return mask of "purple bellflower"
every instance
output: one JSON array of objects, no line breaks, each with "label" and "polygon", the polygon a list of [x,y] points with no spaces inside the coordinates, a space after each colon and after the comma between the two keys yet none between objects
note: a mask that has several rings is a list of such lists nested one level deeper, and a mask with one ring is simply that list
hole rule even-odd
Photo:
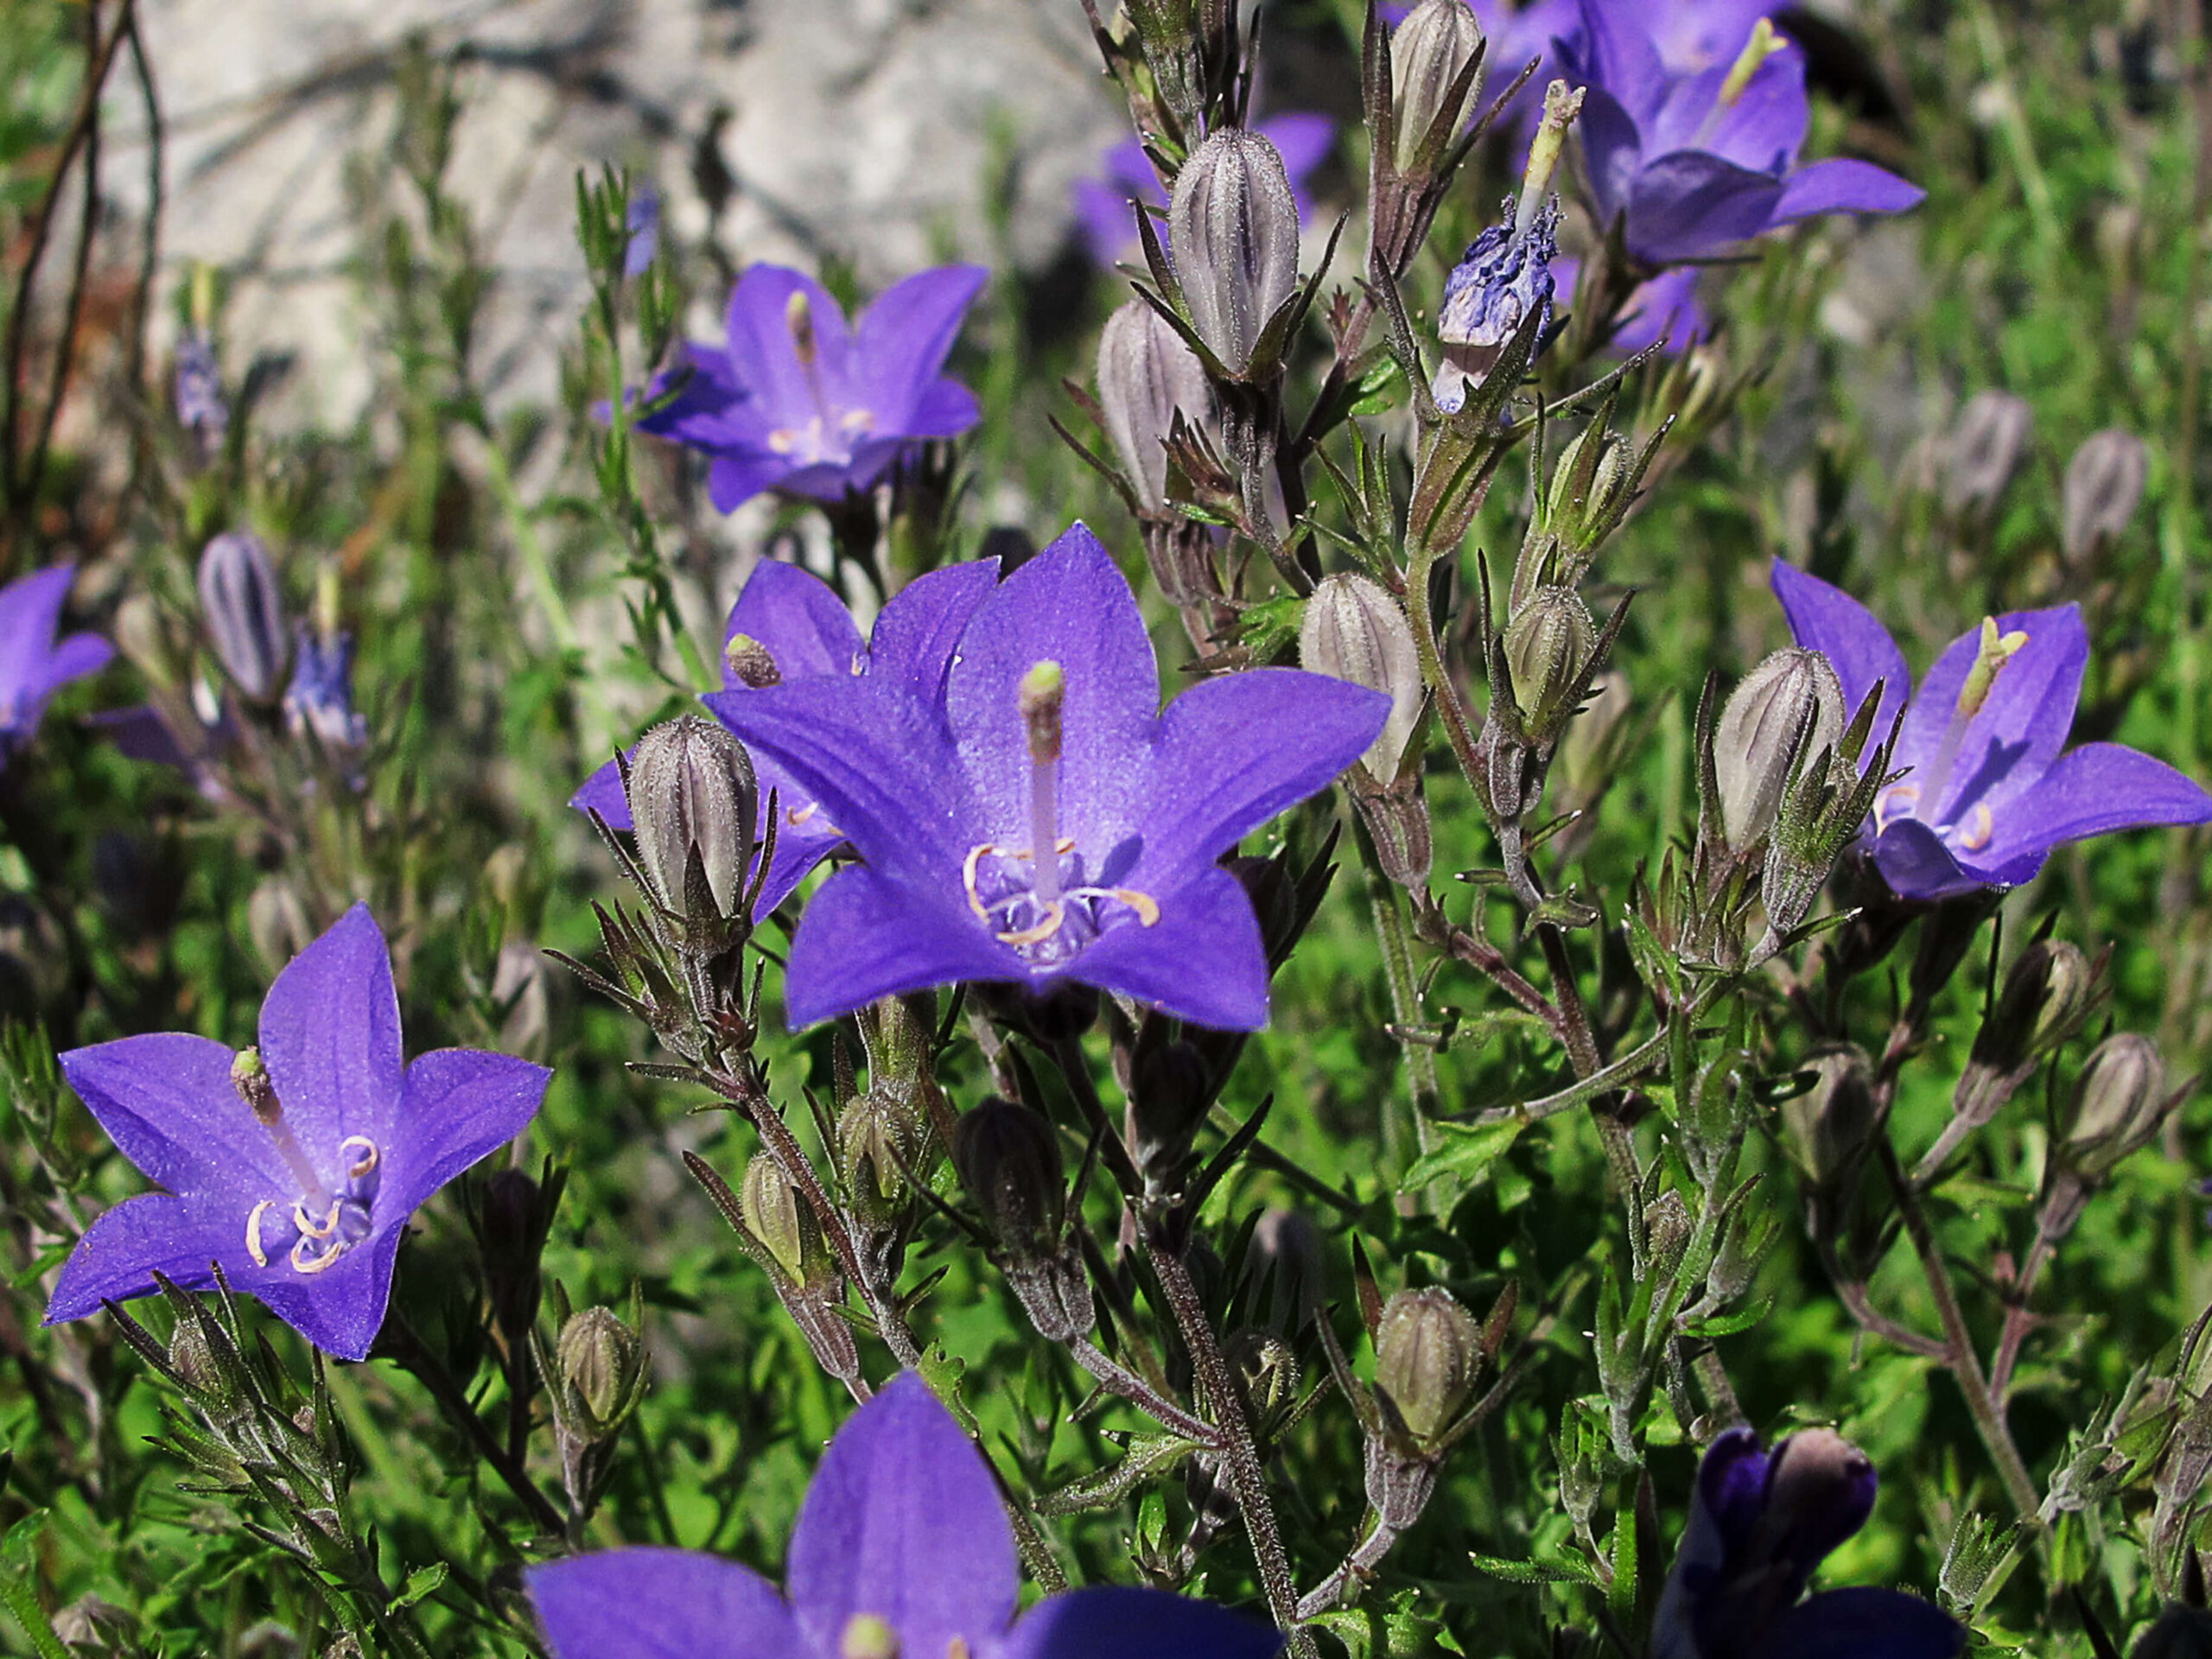
[{"label": "purple bellflower", "polygon": [[[709,490],[715,508],[726,513],[766,489],[827,502],[872,487],[900,454],[922,441],[956,436],[976,424],[981,410],[971,391],[941,372],[969,306],[988,275],[974,265],[945,266],[909,276],[879,296],[849,331],[842,309],[817,283],[792,269],[760,264],[742,274],[729,302],[725,346],[692,341],[682,349],[689,375],[671,403],[639,420],[639,430],[673,439],[709,456]],[[657,378],[650,396],[658,397],[676,383],[673,375]]]},{"label": "purple bellflower", "polygon": [[905,1373],[858,1409],[830,1442],[804,1499],[788,1548],[785,1592],[744,1567],[697,1552],[631,1547],[551,1561],[525,1570],[524,1580],[555,1659],[866,1659],[894,1655],[935,1659],[1271,1659],[1282,1646],[1280,1634],[1213,1605],[1156,1590],[1098,1587],[1056,1593],[1015,1618],[1019,1582],[1016,1551],[998,1490],[983,1457],[917,1375]]},{"label": "purple bellflower", "polygon": [[1700,1463],[1688,1524],[1655,1619],[1650,1659],[1950,1659],[1963,1649],[1967,1632],[1931,1603],[1903,1592],[1872,1587],[1841,1588],[1799,1600],[1821,1560],[1864,1525],[1873,1508],[1877,1482],[1872,1465],[1856,1447],[1828,1430],[1802,1431],[1765,1452],[1750,1428],[1724,1431],[1708,1447]]},{"label": "purple bellflower", "polygon": [[157,1271],[188,1290],[211,1287],[216,1268],[325,1352],[353,1361],[366,1357],[384,1319],[397,1248],[409,1217],[436,1190],[523,1130],[535,1113],[551,1073],[518,1058],[462,1048],[430,1052],[403,1068],[398,1009],[384,937],[365,906],[357,905],[283,970],[262,1006],[258,1047],[238,1054],[215,1040],[186,1033],[143,1034],[63,1053],[62,1073],[127,1158],[166,1191],[126,1200],[97,1218],[60,1270],[45,1319],[48,1325],[96,1313],[103,1303],[152,1294]]},{"label": "purple bellflower", "polygon": [[0,761],[10,748],[26,743],[35,732],[48,699],[62,684],[99,671],[113,656],[113,647],[106,639],[89,632],[56,638],[58,626],[73,576],[73,566],[64,564],[37,571],[0,588]]},{"label": "purple bellflower", "polygon": [[2077,606],[2005,614],[1959,638],[1943,653],[1915,690],[1897,643],[1867,609],[1838,589],[1777,560],[1771,582],[1799,645],[1822,652],[1836,670],[1847,708],[1855,708],[1879,681],[1885,690],[1874,730],[1884,734],[1904,712],[1891,766],[1905,774],[1880,795],[1862,839],[1892,891],[1904,899],[1932,900],[1984,887],[2016,885],[2034,876],[2054,846],[2124,829],[2212,821],[2212,795],[2173,767],[2120,744],[2094,742],[2061,754],[2073,721],[2088,653],[2087,633]]},{"label": "purple bellflower", "polygon": [[1372,744],[1391,708],[1381,693],[1298,670],[1256,670],[1202,682],[1160,711],[1156,660],[1134,595],[1108,553],[1079,523],[993,591],[975,611],[951,657],[943,702],[934,704],[894,677],[871,675],[842,685],[816,678],[708,701],[757,758],[776,765],[828,813],[865,862],[837,874],[810,900],[792,944],[786,978],[787,1015],[795,1028],[833,1017],[880,997],[961,981],[1008,982],[1044,991],[1067,979],[1136,998],[1203,1027],[1255,1030],[1267,1020],[1268,965],[1250,899],[1217,861],[1243,836],[1324,786]]},{"label": "purple bellflower", "polygon": [[1588,92],[1580,122],[1589,183],[1601,230],[1623,218],[1627,251],[1637,262],[1654,269],[1719,255],[1773,229],[1831,213],[1898,213],[1918,204],[1925,193],[1878,168],[1854,159],[1832,159],[1796,167],[1808,119],[1802,52],[1757,16],[1730,55],[1697,70],[1670,69],[1645,22],[1613,0],[1581,0],[1580,29],[1554,42],[1560,73]]},{"label": "purple bellflower", "polygon": [[[1703,270],[1694,265],[1668,269],[1633,289],[1619,310],[1620,322],[1607,345],[1613,350],[1630,354],[1662,342],[1668,355],[1682,355],[1712,334],[1713,322],[1697,292]],[[1581,260],[1564,254],[1551,262],[1550,269],[1559,295],[1571,302],[1580,283]]]},{"label": "purple bellflower", "polygon": [[[1094,260],[1103,267],[1138,258],[1140,244],[1130,205],[1133,200],[1164,211],[1167,200],[1141,142],[1132,137],[1116,145],[1103,156],[1100,176],[1078,181],[1073,193],[1077,226]],[[1306,112],[1290,112],[1253,124],[1253,130],[1271,141],[1282,160],[1301,225],[1312,222],[1313,205],[1306,185],[1309,177],[1329,156],[1336,143],[1336,125],[1327,116]]]},{"label": "purple bellflower", "polygon": [[283,696],[283,707],[289,728],[296,735],[310,732],[328,749],[341,751],[361,748],[367,742],[367,721],[353,707],[352,690],[353,640],[350,634],[341,630],[326,635],[302,624],[297,631],[292,677]]},{"label": "purple bellflower", "polygon": [[[705,700],[718,715],[725,699],[743,698],[759,685],[819,681],[829,696],[867,680],[895,683],[932,707],[942,707],[953,648],[973,612],[996,584],[996,559],[957,564],[918,578],[886,604],[865,643],[849,610],[823,580],[793,565],[765,560],[752,572],[730,614],[725,633],[725,692]],[[767,754],[753,753],[762,817],[755,835],[765,839],[771,792],[775,796],[777,849],[759,902],[760,914],[771,913],[845,836],[816,797]],[[589,778],[569,803],[579,810],[596,810],[613,829],[633,829],[618,766],[611,761]]]}]

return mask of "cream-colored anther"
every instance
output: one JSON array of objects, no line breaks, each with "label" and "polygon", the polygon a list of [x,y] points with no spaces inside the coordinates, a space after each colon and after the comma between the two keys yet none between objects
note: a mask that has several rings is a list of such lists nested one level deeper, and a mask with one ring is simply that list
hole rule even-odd
[{"label": "cream-colored anther", "polygon": [[359,1179],[374,1172],[380,1164],[380,1153],[375,1143],[367,1137],[360,1135],[350,1135],[340,1143],[340,1152],[355,1147],[363,1148],[364,1157],[348,1165],[346,1172],[349,1179]]},{"label": "cream-colored anther", "polygon": [[254,1205],[248,1216],[245,1230],[245,1243],[247,1252],[257,1266],[266,1268],[269,1261],[260,1242],[260,1229],[263,1215],[273,1206],[276,1201],[264,1199]]}]

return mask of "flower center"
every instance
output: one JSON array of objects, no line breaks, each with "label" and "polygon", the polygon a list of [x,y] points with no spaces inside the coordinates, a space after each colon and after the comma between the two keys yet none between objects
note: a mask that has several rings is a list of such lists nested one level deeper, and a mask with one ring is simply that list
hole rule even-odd
[{"label": "flower center", "polygon": [[807,293],[798,289],[786,301],[785,321],[815,413],[804,425],[778,428],[768,434],[768,448],[801,467],[826,463],[841,465],[851,461],[853,442],[872,431],[874,417],[869,410],[834,406],[829,399],[821,377],[818,342]]},{"label": "flower center", "polygon": [[334,1190],[323,1179],[287,1122],[264,1062],[255,1048],[241,1051],[232,1065],[232,1084],[277,1147],[299,1188],[292,1198],[264,1198],[251,1206],[244,1225],[246,1251],[257,1267],[267,1267],[272,1254],[284,1254],[295,1272],[309,1275],[323,1272],[369,1235],[381,1160],[380,1148],[366,1136],[349,1135],[339,1145],[346,1160],[342,1185]]},{"label": "flower center", "polygon": [[[1901,817],[1925,820],[1919,810],[1924,803],[1930,814],[1942,811],[1951,789],[1953,774],[1973,721],[1982,712],[1999,677],[2030,640],[2024,631],[2000,632],[1994,619],[1984,619],[1975,658],[1954,706],[1936,756],[1923,776],[1891,786],[1878,798],[1874,810],[1877,836]],[[1985,803],[1963,804],[1947,821],[1929,823],[1937,834],[1969,852],[1979,852],[1989,844],[1994,835],[1993,814]]]}]

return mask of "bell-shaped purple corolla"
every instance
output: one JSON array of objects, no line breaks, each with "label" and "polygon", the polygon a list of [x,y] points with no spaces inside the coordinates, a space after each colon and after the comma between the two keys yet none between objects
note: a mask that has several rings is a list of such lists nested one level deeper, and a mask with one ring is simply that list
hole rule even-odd
[{"label": "bell-shaped purple corolla", "polygon": [[1601,230],[1622,219],[1627,251],[1640,264],[1654,269],[1715,256],[1773,229],[1833,213],[1894,213],[1916,206],[1925,195],[1919,188],[1867,162],[1841,158],[1796,166],[1809,120],[1802,53],[1757,16],[1736,53],[1700,69],[1670,69],[1644,19],[1627,7],[1604,0],[1580,0],[1580,29],[1554,43],[1560,73],[1588,92],[1579,124],[1592,196]]},{"label": "bell-shaped purple corolla", "polygon": [[[1666,270],[1635,287],[1618,309],[1619,323],[1607,344],[1613,350],[1630,354],[1657,344],[1669,356],[1683,355],[1712,334],[1713,321],[1698,296],[1699,282],[1705,273],[1701,267],[1686,266]],[[1570,256],[1561,256],[1550,262],[1560,303],[1571,305],[1580,280],[1581,261]]]},{"label": "bell-shaped purple corolla", "polygon": [[1268,965],[1251,901],[1218,861],[1241,837],[1326,785],[1372,744],[1389,713],[1389,699],[1363,686],[1294,670],[1257,670],[1204,681],[1160,711],[1157,662],[1128,582],[1087,528],[1078,524],[995,589],[976,609],[954,651],[942,702],[933,703],[891,677],[872,675],[842,685],[815,679],[708,700],[759,760],[774,763],[826,811],[865,861],[833,877],[810,902],[791,946],[786,978],[787,1015],[795,1028],[838,1015],[880,997],[961,981],[1010,982],[1042,991],[1066,979],[1125,995],[1205,1027],[1255,1030],[1267,1020]]},{"label": "bell-shaped purple corolla", "polygon": [[[907,277],[877,297],[849,331],[842,309],[819,283],[795,270],[760,264],[744,271],[728,304],[726,346],[693,342],[682,348],[688,373],[672,402],[639,420],[638,429],[672,439],[709,456],[709,491],[715,507],[725,513],[765,490],[831,502],[874,486],[903,451],[923,441],[956,436],[976,424],[981,410],[970,391],[941,372],[967,309],[988,273],[968,264],[939,267]],[[674,383],[664,376],[652,396]]]},{"label": "bell-shaped purple corolla", "polygon": [[[1131,201],[1165,210],[1166,197],[1141,142],[1132,137],[1116,145],[1102,158],[1101,176],[1079,180],[1073,189],[1077,222],[1093,258],[1103,267],[1137,259],[1141,251]],[[1313,205],[1308,188],[1309,176],[1326,160],[1336,143],[1337,124],[1325,114],[1291,112],[1255,123],[1252,130],[1273,143],[1281,158],[1301,224],[1312,222]]]},{"label": "bell-shaped purple corolla", "polygon": [[[893,683],[933,706],[942,707],[953,648],[973,612],[996,584],[998,561],[988,559],[954,565],[918,578],[885,605],[866,641],[846,606],[821,579],[793,565],[764,559],[751,573],[728,620],[724,652],[725,692],[704,699],[726,725],[737,728],[721,712],[726,699],[741,698],[768,683],[821,683],[830,695],[865,680]],[[816,796],[765,753],[752,751],[761,813],[755,845],[765,843],[772,791],[775,798],[777,849],[757,906],[761,916],[772,912],[845,836]],[[633,829],[618,766],[611,760],[588,780],[569,803],[579,810],[597,810],[613,829]]]},{"label": "bell-shaped purple corolla", "polygon": [[789,1544],[784,1592],[744,1567],[697,1552],[634,1547],[553,1560],[525,1570],[525,1584],[555,1659],[639,1659],[639,1656],[734,1656],[738,1659],[1272,1659],[1283,1644],[1279,1633],[1210,1604],[1154,1590],[1096,1587],[1053,1594],[1017,1618],[1018,1558],[998,1488],[982,1456],[917,1374],[898,1376],[848,1420],[823,1455]]},{"label": "bell-shaped purple corolla", "polygon": [[1689,1517],[1653,1624],[1650,1659],[1950,1659],[1963,1649],[1967,1631],[1934,1605],[1904,1592],[1870,1587],[1839,1588],[1799,1601],[1821,1560],[1865,1524],[1876,1498],[1876,1471],[1862,1452],[1832,1431],[1812,1429],[1790,1436],[1766,1453],[1751,1430],[1739,1427],[1722,1433],[1708,1447],[1700,1465]]},{"label": "bell-shaped purple corolla", "polygon": [[1880,795],[1862,839],[1893,892],[1904,899],[1929,899],[2031,880],[2056,845],[2133,827],[2212,822],[2212,795],[2173,767],[2120,744],[2094,743],[2062,753],[2071,727],[2088,650],[2086,631],[2077,606],[2003,614],[1954,641],[1915,690],[1898,645],[1870,612],[1841,591],[1777,560],[1771,581],[1798,645],[1824,652],[1837,671],[1847,708],[1856,708],[1879,681],[1885,690],[1874,730],[1879,736],[1904,712],[1891,766],[1905,774]]},{"label": "bell-shaped purple corolla", "polygon": [[0,588],[0,763],[10,748],[28,741],[35,732],[48,699],[63,683],[98,671],[113,658],[113,645],[104,637],[86,632],[57,638],[58,625],[73,577],[73,565],[63,564],[37,571]]},{"label": "bell-shaped purple corolla", "polygon": [[152,1294],[157,1271],[188,1290],[212,1287],[216,1268],[327,1354],[355,1361],[366,1357],[384,1319],[397,1250],[409,1217],[439,1188],[522,1131],[535,1114],[551,1073],[518,1058],[464,1048],[433,1051],[403,1066],[398,1009],[385,938],[365,906],[357,905],[285,968],[261,1007],[258,1048],[237,1054],[224,1044],[189,1033],[143,1034],[61,1054],[62,1074],[127,1158],[165,1191],[126,1200],[97,1218],[60,1271],[45,1323],[85,1318],[107,1302]]}]

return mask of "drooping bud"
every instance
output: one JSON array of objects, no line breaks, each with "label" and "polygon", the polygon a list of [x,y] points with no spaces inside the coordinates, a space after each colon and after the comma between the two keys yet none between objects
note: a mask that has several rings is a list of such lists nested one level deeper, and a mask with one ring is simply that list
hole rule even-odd
[{"label": "drooping bud", "polygon": [[1100,407],[1106,431],[1145,512],[1159,512],[1166,507],[1168,461],[1166,446],[1178,413],[1194,428],[1210,427],[1214,418],[1214,395],[1198,359],[1171,325],[1147,302],[1133,298],[1109,315],[1099,339],[1096,372]]},{"label": "drooping bud", "polygon": [[639,1334],[609,1309],[594,1306],[575,1314],[563,1324],[556,1340],[555,1357],[569,1419],[576,1433],[587,1440],[605,1440],[618,1429],[642,1394],[645,1379],[645,1351]]},{"label": "drooping bud", "polygon": [[[629,764],[626,782],[640,862],[656,900],[669,912],[693,922],[710,925],[734,919],[751,866],[758,806],[757,784],[750,758],[737,739],[718,722],[693,714],[653,727],[641,738]],[[694,896],[690,891],[691,866],[696,857],[709,893]],[[712,903],[714,915],[695,914],[700,896]]]},{"label": "drooping bud", "polygon": [[912,1199],[912,1179],[926,1175],[924,1160],[929,1154],[929,1131],[912,1103],[887,1089],[873,1088],[854,1097],[840,1114],[836,1127],[839,1163],[845,1184],[845,1198],[864,1225],[880,1230],[894,1225]]},{"label": "drooping bud", "polygon": [[1385,1306],[1376,1333],[1376,1387],[1395,1408],[1399,1420],[1415,1441],[1427,1446],[1440,1439],[1471,1395],[1483,1352],[1481,1325],[1446,1290],[1433,1287],[1395,1294]]},{"label": "drooping bud", "polygon": [[1955,1096],[1955,1114],[1977,1125],[1987,1122],[2042,1059],[2051,1054],[2083,1024],[2097,1001],[2097,973],[2080,949],[2064,941],[2043,940],[2030,946],[2013,963],[1997,1001],[1976,1036],[1968,1065]]},{"label": "drooping bud", "polygon": [[[1189,157],[1177,175],[1167,222],[1173,260],[1192,327],[1202,342],[1231,376],[1241,378],[1254,367],[1254,353],[1268,325],[1292,298],[1297,285],[1300,226],[1295,200],[1281,157],[1269,140],[1247,129],[1230,127],[1213,132]],[[1275,365],[1258,365],[1263,373]]]},{"label": "drooping bud", "polygon": [[2162,1057],[2152,1039],[2135,1033],[2118,1033],[2107,1039],[2093,1052],[2079,1077],[2056,1154],[2067,1166],[2094,1184],[2105,1179],[2122,1160],[2152,1140],[2169,1108]]},{"label": "drooping bud", "polygon": [[963,1188],[987,1221],[1001,1249],[1015,1259],[1031,1259],[1057,1249],[1064,1219],[1065,1201],[1064,1170],[1058,1137],[1051,1123],[1038,1112],[994,1096],[957,1118],[950,1153]]},{"label": "drooping bud", "polygon": [[1150,1181],[1171,1182],[1213,1101],[1215,1090],[1204,1057],[1191,1040],[1179,1039],[1171,1042],[1141,1045],[1134,1062],[1129,1093],[1132,1133],[1129,1149],[1138,1168]]},{"label": "drooping bud", "polygon": [[1512,690],[1524,727],[1539,744],[1554,736],[1573,714],[1582,680],[1596,647],[1597,630],[1587,607],[1573,590],[1563,588],[1540,588],[1507,626],[1504,640],[1505,657]]},{"label": "drooping bud", "polygon": [[767,648],[752,637],[741,632],[732,634],[723,647],[727,683],[759,690],[781,683],[780,671]]},{"label": "drooping bud", "polygon": [[1395,164],[1402,173],[1416,167],[1425,141],[1441,122],[1443,133],[1455,137],[1479,106],[1483,73],[1477,72],[1457,102],[1451,100],[1452,89],[1484,45],[1484,34],[1466,0],[1421,0],[1394,31],[1390,49],[1395,134]]},{"label": "drooping bud", "polygon": [[1954,514],[1986,515],[1997,506],[2017,470],[2032,432],[2034,413],[2025,401],[2008,392],[1990,388],[1977,394],[1964,406],[1948,442],[1943,498],[1946,507]]},{"label": "drooping bud", "polygon": [[766,1251],[775,1265],[793,1285],[810,1287],[829,1277],[832,1266],[826,1241],[813,1211],[771,1154],[762,1152],[749,1160],[741,1180],[739,1195],[740,1212],[747,1233]]},{"label": "drooping bud", "polygon": [[[1402,607],[1384,588],[1363,575],[1340,573],[1324,577],[1305,605],[1299,638],[1300,664],[1305,669],[1378,690],[1391,697],[1391,710],[1381,733],[1361,759],[1361,764],[1377,782],[1389,782],[1395,774],[1422,706],[1423,685],[1416,641]],[[1430,0],[1465,10],[1464,0]]]},{"label": "drooping bud", "polygon": [[1847,716],[1840,683],[1827,658],[1815,651],[1791,648],[1774,652],[1748,675],[1725,705],[1713,734],[1713,766],[1723,834],[1731,848],[1743,852],[1758,842],[1772,827],[1790,777],[1800,760],[1832,747],[1841,735]]},{"label": "drooping bud", "polygon": [[198,569],[197,583],[204,625],[210,642],[226,672],[245,697],[255,702],[273,702],[283,688],[291,647],[279,582],[265,545],[251,533],[234,532],[215,537],[204,549]]},{"label": "drooping bud", "polygon": [[2123,534],[2139,506],[2147,480],[2149,456],[2145,444],[2133,434],[2109,428],[2090,435],[2072,456],[2064,478],[2062,494],[2062,548],[2068,565],[2079,569],[2087,565]]}]

